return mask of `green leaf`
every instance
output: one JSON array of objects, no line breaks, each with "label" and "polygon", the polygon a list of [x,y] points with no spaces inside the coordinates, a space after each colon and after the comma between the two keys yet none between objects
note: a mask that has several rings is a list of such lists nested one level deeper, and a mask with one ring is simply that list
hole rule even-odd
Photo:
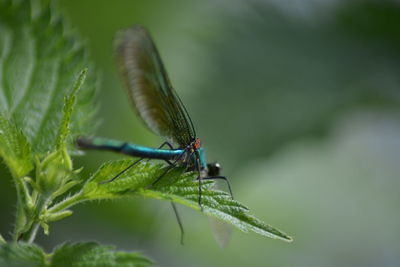
[{"label": "green leaf", "polygon": [[9,169],[13,176],[13,177],[18,178],[22,177],[32,170],[33,166],[31,155],[31,149],[29,144],[26,138],[23,133],[16,128],[15,125],[8,120],[0,114],[0,155],[4,160]]},{"label": "green leaf", "polygon": [[[172,201],[189,207],[196,210],[201,210],[198,204],[199,192],[199,184],[195,179],[198,174],[191,172],[184,172],[184,168],[175,168],[164,176],[156,185],[152,186],[152,182],[156,180],[165,170],[166,167],[161,164],[154,164],[150,162],[139,163],[125,172],[112,182],[104,183],[98,182],[106,181],[111,179],[122,170],[129,166],[133,162],[130,160],[120,160],[103,164],[99,169],[88,181],[84,186],[82,198],[86,200],[105,199],[110,199],[138,195],[158,199]],[[292,238],[283,232],[265,223],[248,213],[248,208],[239,202],[232,199],[230,195],[222,191],[214,190],[214,181],[202,181],[202,197],[201,201],[204,213],[229,223],[246,232],[252,231],[261,235],[290,242]]]},{"label": "green leaf", "polygon": [[89,267],[99,266],[146,267],[152,265],[152,261],[146,258],[142,254],[135,252],[127,252],[115,251],[112,246],[103,246],[93,242],[81,243],[67,243],[55,248],[54,254],[46,255],[45,253],[41,248],[35,245],[19,242],[20,243],[0,244],[0,266],[15,267],[37,267],[52,266],[56,267],[71,266]]},{"label": "green leaf", "polygon": [[50,266],[58,267],[69,266],[80,266],[84,267],[97,266],[135,266],[140,267],[151,266],[152,262],[148,259],[144,257],[139,253],[117,252],[113,251],[113,247],[109,246],[102,246],[93,242],[86,243],[67,243],[62,245],[56,249],[52,257]]},{"label": "green leaf", "polygon": [[63,109],[61,122],[59,128],[57,140],[57,144],[56,144],[58,149],[63,149],[66,140],[70,130],[69,127],[71,120],[75,103],[76,96],[78,91],[82,87],[86,77],[87,71],[87,69],[83,69],[85,70],[82,70],[77,78],[70,94],[64,98],[64,105]]},{"label": "green leaf", "polygon": [[[14,180],[17,191],[17,214],[13,239],[33,241],[39,224],[48,232],[48,224],[44,219],[54,220],[70,215],[66,211],[48,215],[45,211],[56,197],[67,192],[79,182],[73,180],[76,175],[67,148],[72,152],[76,149],[72,141],[74,136],[86,133],[95,123],[87,123],[92,119],[94,110],[93,97],[95,92],[93,72],[87,72],[87,68],[90,67],[85,50],[65,26],[61,16],[53,8],[54,1],[28,0],[24,1],[12,0],[0,0],[0,155],[9,168],[14,178],[21,178],[26,175],[35,167],[37,176]],[[43,213],[51,217],[42,217]],[[28,188],[27,181],[32,186]]]},{"label": "green leaf", "polygon": [[[291,242],[292,238],[283,232],[271,226],[266,224],[252,215],[248,214],[248,208],[239,202],[232,199],[230,195],[222,191],[213,189],[213,182],[210,182],[202,187],[202,196],[201,201],[204,213],[229,223],[246,232],[252,231],[271,238],[276,238],[285,241]],[[197,177],[197,173],[192,173],[188,174],[183,174],[177,182],[169,186],[154,188],[157,190],[146,190],[141,193],[142,195],[159,199],[164,199],[173,201],[195,209],[201,209],[198,205],[199,191],[198,181],[193,180]]]},{"label": "green leaf", "polygon": [[83,188],[84,196],[85,199],[106,199],[123,197],[126,192],[132,192],[136,190],[141,190],[152,183],[152,178],[157,177],[163,172],[162,164],[155,165],[152,163],[146,162],[136,165],[125,172],[117,179],[110,183],[101,184],[101,183],[112,179],[121,171],[127,167],[133,162],[130,160],[120,160],[116,161],[111,161],[104,164],[98,169],[98,171],[89,178]]},{"label": "green leaf", "polygon": [[[68,142],[72,143],[72,135],[82,134],[88,132],[89,128],[96,123],[91,122],[95,108],[93,106],[93,98],[95,91],[93,72],[88,74],[86,82],[82,85],[83,77],[82,72],[68,99],[68,103],[64,106],[64,97],[70,90],[81,70],[90,66],[85,50],[65,26],[60,16],[47,5],[51,1],[20,1],[2,0],[0,4],[0,114],[7,118],[11,118],[17,129],[21,130],[31,144],[33,153],[41,155],[53,150],[58,142],[67,138],[67,133],[65,129],[66,121],[62,119],[64,107],[64,113],[68,119],[72,116],[71,124],[69,128],[72,134],[68,136]],[[74,101],[76,89],[81,88],[76,100],[76,107],[72,115],[70,110]],[[60,124],[64,125],[58,132],[57,129]],[[68,149],[75,150],[71,144]]]},{"label": "green leaf", "polygon": [[35,245],[30,245],[25,243],[19,242],[21,243],[16,243],[4,244],[0,245],[0,266],[15,267],[37,267],[45,265],[45,254],[42,249]]}]

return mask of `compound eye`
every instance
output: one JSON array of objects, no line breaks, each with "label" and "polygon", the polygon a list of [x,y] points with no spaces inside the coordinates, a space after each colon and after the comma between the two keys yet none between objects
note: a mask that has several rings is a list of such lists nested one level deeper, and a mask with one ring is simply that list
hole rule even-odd
[{"label": "compound eye", "polygon": [[220,172],[222,168],[220,164],[216,162],[212,163],[208,163],[207,165],[208,173],[209,176],[219,176],[220,174]]}]

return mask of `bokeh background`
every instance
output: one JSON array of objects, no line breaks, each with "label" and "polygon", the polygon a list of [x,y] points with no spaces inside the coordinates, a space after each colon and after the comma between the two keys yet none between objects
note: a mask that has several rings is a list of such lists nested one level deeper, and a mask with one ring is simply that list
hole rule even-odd
[{"label": "bokeh background", "polygon": [[[179,244],[179,230],[169,203],[139,198],[127,201],[89,203],[74,208],[74,215],[50,226],[51,236],[39,236],[38,243],[48,250],[66,240],[96,240],[124,250],[141,250],[160,266],[293,266],[400,266],[399,206],[400,200],[400,5],[399,1],[275,0],[164,1],[126,0],[60,0],[59,5],[68,18],[70,26],[78,32],[90,48],[91,58],[101,78],[98,100],[99,107],[98,118],[102,121],[95,135],[115,138],[155,147],[163,141],[146,129],[131,110],[112,56],[112,39],[117,30],[138,23],[147,27],[154,37],[173,84],[189,111],[206,150],[208,161],[218,161],[224,166],[224,174],[230,178],[236,198],[250,207],[254,215],[292,235],[296,241],[291,244],[233,230],[230,243],[222,250],[215,241],[206,216],[180,206],[186,233],[184,247]],[[0,232],[11,232],[15,195],[11,180],[0,179]],[[124,156],[94,151],[75,159],[75,166],[85,166],[84,175],[89,175],[104,161]]]}]

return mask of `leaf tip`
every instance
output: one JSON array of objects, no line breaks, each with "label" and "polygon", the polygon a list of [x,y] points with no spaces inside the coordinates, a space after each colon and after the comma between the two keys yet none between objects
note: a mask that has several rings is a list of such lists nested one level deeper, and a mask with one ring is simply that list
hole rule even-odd
[{"label": "leaf tip", "polygon": [[293,237],[289,236],[287,236],[283,239],[282,240],[286,242],[291,243],[294,241]]}]

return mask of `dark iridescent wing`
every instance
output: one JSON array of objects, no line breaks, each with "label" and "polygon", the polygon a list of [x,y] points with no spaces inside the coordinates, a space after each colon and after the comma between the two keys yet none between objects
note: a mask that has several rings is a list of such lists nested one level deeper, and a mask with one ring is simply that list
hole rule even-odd
[{"label": "dark iridescent wing", "polygon": [[114,43],[115,54],[129,94],[133,104],[138,114],[149,128],[158,135],[163,136],[177,143],[182,147],[186,147],[195,137],[195,131],[189,116],[185,108],[171,85],[162,61],[149,33],[142,26],[133,26],[133,27],[117,33]]}]

